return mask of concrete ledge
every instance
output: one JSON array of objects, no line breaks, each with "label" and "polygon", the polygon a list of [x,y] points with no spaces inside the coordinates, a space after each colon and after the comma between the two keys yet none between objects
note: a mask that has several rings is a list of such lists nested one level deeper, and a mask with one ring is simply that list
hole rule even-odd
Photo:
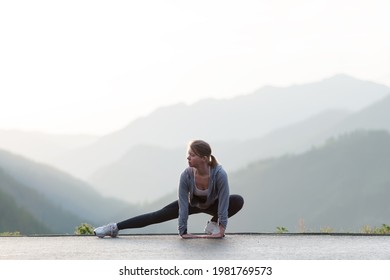
[{"label": "concrete ledge", "polygon": [[390,260],[390,235],[328,233],[287,233],[283,234],[267,233],[239,233],[237,234],[228,234],[224,239],[194,239],[186,240],[182,239],[176,234],[123,234],[116,238],[98,238],[94,236],[66,235],[41,235],[0,237],[0,259],[5,260],[129,260],[187,260],[191,259],[202,260],[222,259],[241,260]]}]

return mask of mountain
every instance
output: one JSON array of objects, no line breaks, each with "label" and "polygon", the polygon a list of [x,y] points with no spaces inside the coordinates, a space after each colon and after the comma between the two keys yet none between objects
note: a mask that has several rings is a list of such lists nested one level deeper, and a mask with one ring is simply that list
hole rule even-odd
[{"label": "mountain", "polygon": [[[101,194],[123,199],[132,203],[151,202],[172,191],[177,189],[179,174],[187,166],[186,157],[186,146],[175,148],[165,148],[148,145],[140,145],[132,147],[121,159],[96,171],[88,180]],[[278,130],[262,138],[245,141],[233,141],[212,143],[213,153],[225,168],[230,171],[241,168],[251,162],[264,158],[282,155],[286,153],[298,152],[306,150],[312,146],[324,142],[315,142],[319,134],[335,125],[348,116],[348,112],[332,110],[320,114],[302,122]]]},{"label": "mountain", "polygon": [[5,193],[13,199],[18,207],[22,208],[33,216],[38,221],[51,231],[57,233],[73,233],[74,227],[78,225],[82,222],[86,222],[96,225],[102,224],[116,217],[116,215],[124,209],[128,210],[129,215],[134,212],[137,207],[117,199],[114,199],[102,196],[86,183],[51,167],[43,164],[37,163],[17,155],[4,151],[0,150],[0,170],[2,171],[0,181],[0,190]]},{"label": "mountain", "polygon": [[[324,143],[329,138],[358,130],[385,130],[390,132],[390,94],[363,108],[353,112],[334,110],[327,111],[312,117],[304,121],[278,129],[261,138],[244,141],[240,143],[231,143],[229,148],[222,151],[220,155],[228,155],[222,162],[229,162],[229,166],[240,167],[240,165],[233,165],[238,162],[242,164],[239,159],[243,158],[247,163],[257,159],[279,156],[284,154],[302,152],[314,146]],[[230,157],[234,159],[234,164],[229,161]],[[230,154],[225,152],[230,150]]]},{"label": "mountain", "polygon": [[211,142],[240,141],[262,137],[274,130],[283,127],[302,121],[316,114],[330,109],[353,110],[358,110],[382,98],[390,92],[388,87],[370,82],[358,80],[344,75],[339,75],[319,82],[282,88],[272,87],[265,87],[250,94],[222,100],[206,99],[191,105],[179,104],[161,108],[147,116],[137,119],[121,130],[103,137],[87,147],[75,150],[66,156],[57,158],[50,163],[63,170],[80,178],[86,179],[98,169],[118,160],[134,146],[146,144],[160,147],[171,148],[185,145],[190,140],[196,138],[203,138]]},{"label": "mountain", "polygon": [[[212,143],[214,153],[227,170],[231,171],[236,170],[254,161],[291,153],[298,153],[306,151],[312,147],[324,143],[327,139],[344,133],[362,129],[371,130],[385,130],[390,131],[390,94],[376,102],[356,112],[349,112],[338,110],[328,110],[301,122],[278,129],[260,138],[243,141],[229,141]],[[152,200],[170,191],[177,185],[177,177],[181,168],[185,167],[184,156],[186,147],[184,146],[174,149],[170,149],[155,147],[147,149],[145,147],[135,146],[123,157],[114,163],[96,171],[88,180],[93,185],[101,192],[105,194],[110,194],[118,198],[125,194],[125,199],[131,202],[138,202],[147,199]],[[148,166],[146,173],[153,169],[153,176],[149,177],[141,170],[141,166]],[[135,186],[143,185],[143,192],[137,192]],[[138,161],[133,160],[138,157]]]},{"label": "mountain", "polygon": [[148,145],[140,145],[132,148],[119,160],[95,172],[87,181],[97,190],[104,195],[122,199],[132,203],[150,203],[171,192],[177,189],[180,174],[187,165],[186,160],[186,152],[185,148],[174,149],[164,148]]},{"label": "mountain", "polygon": [[335,126],[352,114],[346,111],[338,110],[327,110],[300,122],[280,128],[262,137],[244,141],[217,143],[215,151],[224,165],[229,170],[236,170],[245,166],[251,162],[292,153],[298,153],[306,151],[312,147],[323,143],[328,138],[332,136],[327,135],[327,138],[321,137],[324,131],[327,131]]},{"label": "mountain", "polygon": [[[317,232],[331,229],[337,232],[360,232],[365,225],[380,227],[384,224],[390,224],[390,206],[387,200],[390,194],[390,174],[387,169],[390,164],[390,133],[385,131],[358,131],[338,136],[303,153],[293,154],[257,161],[235,172],[229,172],[230,192],[240,194],[245,198],[245,204],[242,210],[229,220],[227,233],[236,232],[275,232],[278,227],[285,227],[291,232]],[[132,233],[142,233],[177,232],[177,219],[168,222],[140,229],[127,230]],[[203,214],[189,216],[189,232],[201,232],[210,216]],[[144,208],[140,213],[160,209],[176,198],[176,193],[172,192]]]},{"label": "mountain", "polygon": [[370,129],[385,130],[390,131],[390,95],[388,95],[376,102],[358,111],[346,118],[341,122],[327,132],[328,135],[332,135],[337,134],[341,132],[353,131],[357,129]]},{"label": "mountain", "polygon": [[[380,226],[384,223],[389,223],[390,209],[387,199],[390,194],[390,175],[388,171],[390,164],[390,134],[386,131],[357,131],[335,137],[303,153],[293,154],[257,161],[235,172],[228,172],[231,192],[243,195],[245,202],[244,209],[229,220],[228,232],[274,232],[278,226],[286,227],[291,232],[299,232],[305,225],[305,231],[318,231],[329,226],[336,231],[359,231],[365,225]],[[80,222],[90,222],[99,217],[98,223],[114,222],[147,212],[157,210],[176,199],[176,191],[172,191],[153,203],[137,207],[119,201],[100,197],[88,185],[49,167],[29,161],[18,156],[2,151],[0,155],[0,207],[2,215],[0,217],[0,231],[11,231],[24,229],[25,233],[71,233]],[[166,223],[129,231],[133,233],[154,232],[177,232],[177,219]],[[191,232],[201,232],[209,216],[202,214],[189,217],[189,228]]]},{"label": "mountain", "polygon": [[322,228],[330,227],[337,231],[358,231],[367,225],[380,227],[383,223],[389,223],[390,209],[387,199],[390,194],[390,174],[387,169],[390,164],[390,136],[388,132],[380,131],[361,131],[340,136],[329,141],[325,144],[302,154],[285,156],[261,161],[254,163],[246,168],[230,175],[230,185],[245,197],[246,203],[242,212],[234,219],[233,228],[249,231],[272,232],[279,226],[287,227],[291,232],[300,230],[299,223],[305,224],[306,230],[318,231]]},{"label": "mountain", "polygon": [[1,215],[0,222],[0,232],[13,232],[17,231],[25,234],[40,233],[51,233],[51,231],[35,218],[30,212],[26,210],[22,207],[18,206],[13,197],[2,191],[4,184],[9,184],[8,180],[6,176],[2,170],[0,170],[0,211]]},{"label": "mountain", "polygon": [[98,139],[98,136],[88,135],[66,135],[48,134],[39,132],[29,131],[7,130],[0,130],[0,149],[7,150],[7,151],[22,155],[28,158],[44,163],[50,163],[51,159],[67,153],[74,149],[89,145]]},{"label": "mountain", "polygon": [[8,175],[4,170],[0,170],[0,191],[1,199],[5,203],[0,207],[4,208],[0,219],[2,226],[1,232],[6,231],[11,232],[18,231],[24,234],[36,234],[59,233],[72,233],[75,226],[80,224],[82,221],[89,222],[90,220],[82,218],[63,209],[46,198],[45,195],[27,187]]},{"label": "mountain", "polygon": [[[189,140],[195,138],[204,138],[212,144],[214,153],[227,170],[232,171],[244,167],[252,161],[292,153],[303,152],[335,135],[361,127],[366,122],[365,128],[383,128],[389,123],[387,119],[389,98],[385,95],[390,91],[388,87],[342,75],[338,75],[320,82],[283,88],[265,87],[251,94],[223,100],[203,100],[191,105],[179,104],[158,109],[150,115],[136,120],[124,129],[98,139],[73,137],[67,138],[60,136],[36,134],[20,134],[13,132],[0,139],[0,143],[6,143],[14,152],[31,158],[39,162],[56,166],[57,170],[41,164],[39,170],[49,169],[49,180],[42,183],[32,180],[33,187],[51,194],[50,188],[39,189],[50,184],[58,184],[56,180],[63,177],[65,172],[73,175],[60,180],[68,183],[61,186],[64,190],[67,185],[76,185],[84,189],[98,190],[100,194],[133,203],[149,203],[177,188],[179,174],[186,165],[186,145]],[[38,177],[30,173],[17,172],[13,176],[29,186],[31,177]],[[91,207],[78,209],[74,212],[91,214],[95,219],[105,214],[100,211],[91,211]],[[52,199],[57,200],[59,196],[53,194]],[[67,198],[67,192],[59,195]],[[66,156],[57,156],[65,151]]]}]

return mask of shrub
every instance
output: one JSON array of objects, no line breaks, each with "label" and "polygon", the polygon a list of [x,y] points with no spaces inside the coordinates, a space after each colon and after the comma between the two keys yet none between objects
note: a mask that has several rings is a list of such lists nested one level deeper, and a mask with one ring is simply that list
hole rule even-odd
[{"label": "shrub", "polygon": [[95,233],[93,232],[94,228],[92,226],[86,223],[82,223],[82,224],[75,228],[75,232],[73,232],[77,235],[92,235]]},{"label": "shrub", "polygon": [[21,236],[21,233],[18,231],[14,231],[16,232],[4,232],[0,233],[0,236]]},{"label": "shrub", "polygon": [[376,227],[372,228],[371,227],[367,225],[363,227],[362,232],[368,234],[390,234],[390,226],[386,224],[382,224],[382,227],[380,228]]},{"label": "shrub", "polygon": [[330,227],[322,227],[320,230],[321,233],[334,233],[334,229]]},{"label": "shrub", "polygon": [[276,228],[276,233],[280,234],[284,233],[288,233],[288,232],[287,228],[279,226]]}]

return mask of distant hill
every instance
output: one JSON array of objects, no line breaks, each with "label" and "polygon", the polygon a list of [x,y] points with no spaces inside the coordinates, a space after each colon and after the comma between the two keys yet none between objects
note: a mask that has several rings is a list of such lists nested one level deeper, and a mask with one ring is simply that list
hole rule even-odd
[{"label": "distant hill", "polygon": [[245,141],[236,141],[216,143],[215,147],[215,151],[221,161],[228,170],[236,170],[244,167],[252,162],[271,157],[281,156],[286,154],[303,152],[326,141],[328,138],[333,136],[333,134],[328,135],[324,135],[324,131],[328,131],[354,113],[341,110],[327,110],[311,117],[303,121],[277,129],[268,134],[263,137],[252,139]]},{"label": "distant hill", "polygon": [[[390,224],[390,207],[386,200],[390,194],[390,174],[387,169],[390,164],[390,133],[385,131],[357,131],[332,138],[325,143],[303,153],[281,156],[255,162],[236,172],[229,172],[231,192],[242,194],[245,199],[245,205],[242,211],[229,220],[228,232],[274,232],[279,225],[285,227],[291,232],[308,231],[317,231],[329,227],[337,231],[360,231],[364,225],[380,226],[384,223]],[[0,159],[0,231],[21,231],[25,233],[71,233],[80,222],[89,222],[96,225],[119,221],[140,214],[159,209],[177,198],[176,189],[152,203],[136,206],[119,201],[101,197],[86,184],[47,166],[40,165],[9,153],[1,151]],[[156,232],[177,232],[177,220],[166,223],[129,231],[133,233]],[[210,216],[202,214],[189,217],[189,227],[191,232],[201,232]]]},{"label": "distant hill", "polygon": [[0,183],[0,191],[13,199],[18,207],[31,214],[37,221],[43,225],[42,230],[47,229],[52,232],[57,233],[73,233],[74,227],[78,225],[82,222],[87,222],[96,226],[113,219],[124,209],[128,209],[130,215],[137,207],[116,199],[102,197],[91,186],[60,171],[46,165],[40,164],[5,151],[0,151],[0,168],[1,172]]},{"label": "distant hill", "polygon": [[304,120],[312,116],[328,110],[336,109],[354,111],[369,105],[383,97],[390,92],[388,87],[370,82],[358,80],[344,75],[337,76],[315,83],[293,86],[284,88],[266,87],[252,93],[229,99],[220,100],[206,99],[191,105],[179,104],[161,108],[147,116],[137,119],[121,130],[103,137],[88,147],[77,149],[65,156],[50,162],[61,169],[81,178],[86,179],[99,169],[120,159],[133,147],[137,145],[149,145],[170,148],[186,145],[189,140],[196,138],[204,138],[211,142],[240,141],[263,137],[272,131]]},{"label": "distant hill", "polygon": [[0,170],[0,214],[1,212],[0,221],[0,233],[5,232],[20,232],[24,234],[41,233],[51,233],[50,229],[44,226],[44,224],[35,219],[33,215],[28,211],[23,208],[23,206],[18,206],[12,196],[3,191],[4,184],[11,184],[6,176],[2,170]]},{"label": "distant hill", "polygon": [[[228,220],[228,232],[275,232],[278,227],[285,227],[290,232],[316,232],[332,230],[336,232],[360,232],[366,224],[371,227],[380,227],[384,224],[390,224],[390,206],[387,200],[390,195],[390,174],[388,170],[390,163],[390,133],[383,131],[358,131],[336,137],[319,146],[315,147],[303,153],[272,158],[256,162],[238,171],[229,173],[229,180],[231,192],[243,195],[245,202],[244,208],[235,216]],[[177,232],[177,219],[169,222],[140,229],[127,230],[132,233],[153,232]],[[203,214],[189,216],[189,232],[202,232],[206,223],[210,216]],[[144,208],[140,213],[159,209],[176,198],[176,192],[172,192]]]},{"label": "distant hill", "polygon": [[163,148],[147,145],[140,145],[132,148],[121,158],[117,161],[95,172],[88,181],[97,190],[104,195],[120,198],[126,201],[134,203],[145,203],[154,201],[177,189],[179,180],[180,173],[187,167],[185,147],[178,149],[173,149]]},{"label": "distant hill", "polygon": [[328,136],[355,130],[359,129],[378,130],[385,130],[390,131],[390,94],[372,104],[352,114],[336,125],[328,131],[325,132]]},{"label": "distant hill", "polygon": [[1,232],[6,231],[11,232],[18,231],[24,234],[73,233],[74,227],[82,222],[90,222],[90,219],[84,219],[63,209],[46,198],[45,195],[29,188],[17,181],[2,170],[0,170],[0,198],[4,203],[0,204],[4,211],[1,212],[0,223],[2,225]]},{"label": "distant hill", "polygon": [[324,145],[313,149],[302,154],[279,157],[254,163],[247,168],[230,175],[231,186],[239,193],[243,194],[246,200],[245,208],[233,223],[233,229],[246,231],[272,232],[279,226],[287,227],[292,233],[300,230],[299,224],[303,221],[307,231],[318,231],[322,228],[330,227],[337,231],[359,231],[365,225],[380,226],[384,223],[390,224],[390,206],[387,200],[390,194],[390,174],[388,170],[390,163],[390,136],[388,132],[380,131],[374,132],[363,131],[347,134],[330,140]]},{"label": "distant hill", "polygon": [[48,134],[39,132],[29,131],[7,130],[0,130],[0,149],[15,153],[36,161],[44,163],[49,163],[54,158],[67,153],[74,149],[90,145],[99,138],[97,136],[89,135],[72,135]]},{"label": "distant hill", "polygon": [[[186,155],[186,145],[173,149],[147,145],[140,145],[132,148],[121,158],[117,161],[96,171],[88,180],[102,194],[120,198],[134,203],[147,201],[151,202],[177,189],[178,181],[181,172],[187,166]],[[315,144],[323,143],[323,138],[320,142],[316,142],[319,135],[348,116],[348,112],[331,110],[322,113],[302,122],[278,130],[262,138],[245,141],[233,141],[212,143],[213,153],[225,168],[229,171],[241,168],[253,161],[283,154],[288,153],[305,151]]]},{"label": "distant hill", "polygon": [[[390,132],[390,94],[374,103],[355,112],[350,112],[339,110],[329,110],[313,116],[301,122],[277,129],[263,137],[242,141],[228,141],[211,143],[215,154],[227,170],[232,171],[244,167],[254,161],[287,154],[304,152],[315,146],[323,144],[328,139],[349,132],[357,130],[385,130]],[[142,201],[147,197],[150,201],[168,192],[176,186],[178,174],[185,165],[185,145],[179,148],[171,149],[156,147],[135,146],[123,157],[114,163],[97,170],[88,180],[93,185],[101,192],[105,194],[109,193],[115,197],[120,197],[124,194],[125,199],[134,202]],[[143,185],[143,192],[138,192],[138,185]],[[153,176],[148,177],[147,172],[152,172]],[[134,158],[139,158],[135,162]],[[144,166],[145,170],[141,171]]]}]

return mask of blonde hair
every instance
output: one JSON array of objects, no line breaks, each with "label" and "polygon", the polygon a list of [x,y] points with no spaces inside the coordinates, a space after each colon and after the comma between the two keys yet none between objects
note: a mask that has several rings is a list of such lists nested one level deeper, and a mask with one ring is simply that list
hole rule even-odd
[{"label": "blonde hair", "polygon": [[209,160],[208,164],[210,165],[208,166],[214,167],[218,165],[218,162],[216,158],[212,155],[212,151],[210,145],[206,142],[202,140],[194,140],[189,143],[189,148],[197,155],[201,157],[202,157],[206,156]]}]

